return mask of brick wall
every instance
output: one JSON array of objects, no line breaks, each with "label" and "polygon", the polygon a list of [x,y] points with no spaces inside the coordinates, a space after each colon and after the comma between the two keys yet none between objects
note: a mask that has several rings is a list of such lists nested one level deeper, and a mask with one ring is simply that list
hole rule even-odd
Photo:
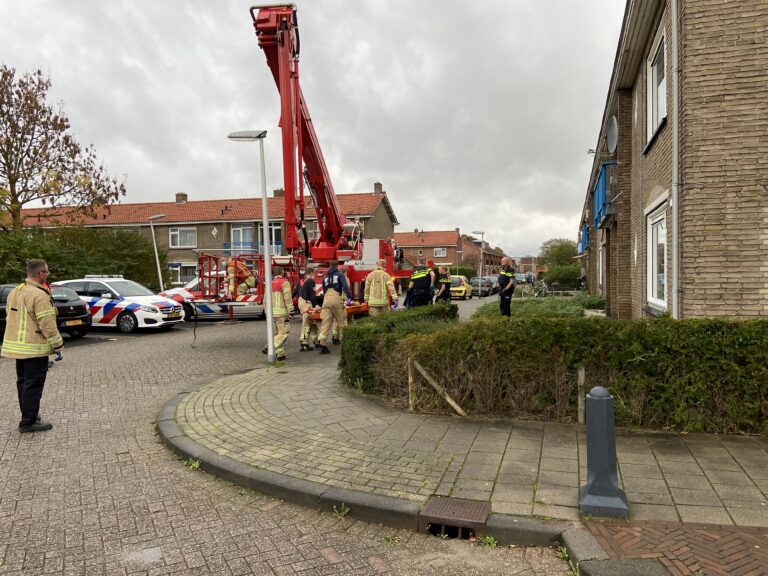
[{"label": "brick wall", "polygon": [[763,0],[744,0],[740,2],[724,2],[717,0],[686,0],[681,3],[685,25],[681,34],[682,77],[681,152],[682,169],[681,206],[682,316],[735,316],[743,318],[768,317],[768,130],[768,4]]}]

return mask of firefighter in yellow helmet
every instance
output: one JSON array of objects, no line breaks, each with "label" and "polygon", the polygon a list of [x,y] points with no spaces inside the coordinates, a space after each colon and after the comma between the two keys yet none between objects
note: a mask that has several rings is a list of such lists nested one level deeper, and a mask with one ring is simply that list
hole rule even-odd
[{"label": "firefighter in yellow helmet", "polygon": [[390,276],[384,269],[386,264],[385,260],[381,259],[377,261],[377,269],[368,274],[365,281],[364,299],[368,303],[370,316],[374,316],[382,313],[386,313],[390,311],[390,297],[394,308],[398,307],[398,297],[394,285]]}]

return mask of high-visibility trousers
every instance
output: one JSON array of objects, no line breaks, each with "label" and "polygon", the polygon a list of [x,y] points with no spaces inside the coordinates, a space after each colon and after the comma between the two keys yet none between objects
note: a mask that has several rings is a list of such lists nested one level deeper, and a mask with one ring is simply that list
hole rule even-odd
[{"label": "high-visibility trousers", "polygon": [[375,316],[380,314],[389,313],[391,310],[388,305],[380,306],[373,306],[369,304],[369,307],[368,311],[370,316]]},{"label": "high-visibility trousers", "polygon": [[274,331],[273,342],[276,356],[284,356],[285,354],[284,344],[290,332],[289,316],[279,316],[277,317],[273,317],[273,327]]},{"label": "high-visibility trousers", "polygon": [[332,324],[335,322],[338,326],[338,336],[333,336],[341,341],[343,330],[347,323],[347,314],[342,297],[335,289],[330,289],[325,293],[321,315],[321,325],[319,337],[319,342],[321,346],[327,346],[328,336],[332,329]]},{"label": "high-visibility trousers", "polygon": [[300,335],[300,340],[301,344],[309,345],[316,341],[318,336],[318,329],[317,322],[311,318],[311,314],[314,309],[311,303],[300,297],[298,299],[298,304],[299,310],[302,315],[302,325]]}]

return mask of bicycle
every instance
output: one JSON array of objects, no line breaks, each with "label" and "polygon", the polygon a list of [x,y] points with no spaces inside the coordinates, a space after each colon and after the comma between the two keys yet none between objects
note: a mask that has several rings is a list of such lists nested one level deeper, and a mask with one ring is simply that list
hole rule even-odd
[{"label": "bicycle", "polygon": [[541,297],[539,296],[544,297],[549,296],[550,290],[549,292],[549,288],[544,280],[542,280],[538,290],[534,293],[534,298]]},{"label": "bicycle", "polygon": [[526,284],[522,286],[521,291],[521,296],[523,299],[535,297],[535,292],[534,287],[530,284]]}]

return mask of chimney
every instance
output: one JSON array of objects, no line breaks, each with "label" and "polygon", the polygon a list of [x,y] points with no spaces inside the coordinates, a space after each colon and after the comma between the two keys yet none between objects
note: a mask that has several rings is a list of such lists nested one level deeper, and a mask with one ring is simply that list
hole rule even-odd
[{"label": "chimney", "polygon": [[187,194],[182,192],[178,192],[175,196],[175,202],[178,204],[183,204],[187,203],[188,199],[188,195]]},{"label": "chimney", "polygon": [[379,182],[375,182],[374,185],[374,193],[379,194],[380,194],[384,193],[382,184]]},{"label": "chimney", "polygon": [[281,198],[285,196],[285,192],[284,189],[280,188],[273,190],[273,196],[276,198]]}]

